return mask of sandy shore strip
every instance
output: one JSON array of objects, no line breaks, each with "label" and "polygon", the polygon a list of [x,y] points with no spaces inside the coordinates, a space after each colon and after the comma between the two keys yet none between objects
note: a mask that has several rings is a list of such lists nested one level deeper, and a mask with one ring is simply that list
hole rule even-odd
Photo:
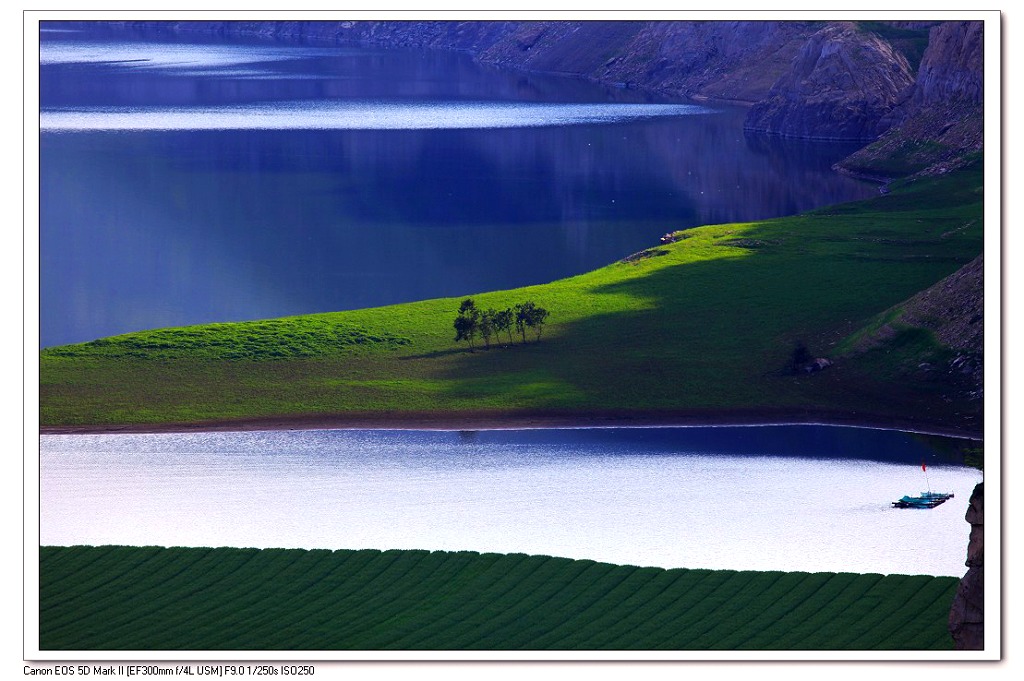
[{"label": "sandy shore strip", "polygon": [[973,428],[927,423],[918,420],[844,413],[772,410],[734,410],[730,411],[678,412],[651,411],[605,412],[429,412],[306,414],[185,422],[40,426],[40,435],[60,434],[169,433],[250,431],[259,430],[324,430],[328,429],[391,430],[434,430],[455,431],[566,428],[602,428],[791,425],[830,425],[906,431],[921,434],[957,437],[981,441],[983,434],[981,426]]}]

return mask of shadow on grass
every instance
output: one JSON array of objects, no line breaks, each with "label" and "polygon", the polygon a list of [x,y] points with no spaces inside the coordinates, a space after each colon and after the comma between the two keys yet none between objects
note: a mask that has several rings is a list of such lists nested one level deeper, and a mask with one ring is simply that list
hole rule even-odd
[{"label": "shadow on grass", "polygon": [[403,355],[398,357],[399,361],[434,359],[467,353],[469,353],[469,349],[464,347],[454,348],[410,355]]},{"label": "shadow on grass", "polygon": [[500,344],[494,343],[489,347],[479,345],[471,349],[464,345],[447,349],[428,352],[411,355],[404,355],[397,358],[400,360],[419,360],[434,359],[460,355],[475,355],[494,352],[503,352],[512,351],[524,345],[518,341],[511,344],[504,343]]},{"label": "shadow on grass", "polygon": [[[937,182],[922,196],[864,201],[859,210],[722,228],[713,247],[741,247],[729,257],[656,267],[645,274],[574,291],[556,285],[536,291],[538,302],[551,310],[551,321],[542,344],[531,344],[533,352],[466,353],[439,366],[436,376],[450,382],[450,398],[478,398],[511,408],[585,409],[589,408],[654,409],[742,408],[768,405],[857,409],[892,407],[881,381],[870,380],[847,390],[840,379],[851,375],[833,370],[828,377],[796,377],[780,374],[797,340],[805,341],[816,356],[827,356],[832,346],[876,314],[934,284],[975,257],[983,245],[980,227],[950,238],[943,236],[981,206],[976,199],[946,211],[952,191]],[[561,310],[598,310],[575,321],[557,322]],[[965,188],[957,193],[962,200],[971,193]],[[689,239],[674,246],[688,248]]]}]

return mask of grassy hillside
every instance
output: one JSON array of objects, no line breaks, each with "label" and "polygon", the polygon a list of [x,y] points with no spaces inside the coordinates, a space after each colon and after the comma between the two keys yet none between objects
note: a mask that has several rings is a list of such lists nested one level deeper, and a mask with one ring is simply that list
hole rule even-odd
[{"label": "grassy hillside", "polygon": [[236,324],[218,324],[138,333],[41,351],[40,393],[42,425],[148,423],[304,415],[580,414],[585,413],[723,414],[765,410],[780,414],[805,412],[884,416],[977,429],[981,406],[951,398],[942,384],[893,379],[900,369],[846,360],[819,374],[797,377],[783,371],[797,342],[804,342],[814,356],[830,356],[836,344],[891,306],[934,284],[982,252],[982,171],[978,164],[955,173],[896,186],[891,194],[798,216],[751,223],[708,226],[681,233],[682,239],[587,274],[539,286],[473,295],[479,307],[500,309],[530,299],[551,313],[542,342],[473,351],[452,341],[459,298],[433,300],[381,308]]},{"label": "grassy hillside", "polygon": [[42,547],[40,555],[40,647],[44,650],[387,650],[599,650],[920,650],[953,649],[945,623],[958,580],[952,577],[725,571],[643,568],[538,556],[412,551],[359,551],[96,547]]}]

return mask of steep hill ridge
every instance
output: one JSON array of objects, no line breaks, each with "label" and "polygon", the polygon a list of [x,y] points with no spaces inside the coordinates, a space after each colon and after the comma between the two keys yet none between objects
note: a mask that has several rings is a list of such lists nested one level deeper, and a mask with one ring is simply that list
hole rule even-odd
[{"label": "steep hill ridge", "polygon": [[903,353],[906,357],[903,361],[906,380],[935,381],[939,379],[962,396],[975,401],[983,398],[984,336],[984,257],[980,256],[932,286],[883,312],[865,331],[851,338],[850,348],[854,355],[870,352]]}]

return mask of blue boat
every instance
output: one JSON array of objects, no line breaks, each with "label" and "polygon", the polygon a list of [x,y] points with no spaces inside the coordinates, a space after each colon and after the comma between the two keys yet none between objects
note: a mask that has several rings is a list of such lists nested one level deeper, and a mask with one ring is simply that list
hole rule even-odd
[{"label": "blue boat", "polygon": [[[931,492],[929,483],[929,490],[925,492],[921,492],[918,497],[904,496],[899,501],[892,502],[892,506],[896,508],[932,508],[943,503],[955,495],[951,492]],[[922,461],[921,468],[928,482],[926,462]]]},{"label": "blue boat", "polygon": [[950,492],[929,492],[922,492],[918,497],[904,496],[899,500],[892,503],[893,507],[898,508],[932,508],[943,503],[955,495]]},{"label": "blue boat", "polygon": [[954,493],[950,492],[934,492],[929,491],[921,493],[919,498],[930,499],[941,499],[941,501],[944,501],[954,497]]}]

